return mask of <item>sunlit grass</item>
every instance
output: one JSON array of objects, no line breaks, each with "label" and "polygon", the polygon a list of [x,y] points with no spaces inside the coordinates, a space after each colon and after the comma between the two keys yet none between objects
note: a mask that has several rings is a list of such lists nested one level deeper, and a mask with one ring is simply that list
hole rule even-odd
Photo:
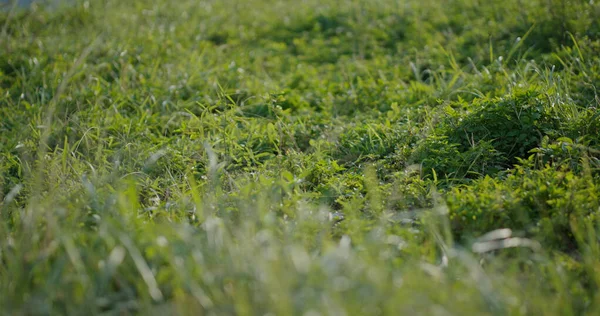
[{"label": "sunlit grass", "polygon": [[99,1],[3,8],[0,20],[0,314],[238,314],[243,315],[562,314],[598,313],[600,177],[600,98],[596,89],[600,82],[600,7],[592,2],[542,1],[345,1],[139,1]]}]

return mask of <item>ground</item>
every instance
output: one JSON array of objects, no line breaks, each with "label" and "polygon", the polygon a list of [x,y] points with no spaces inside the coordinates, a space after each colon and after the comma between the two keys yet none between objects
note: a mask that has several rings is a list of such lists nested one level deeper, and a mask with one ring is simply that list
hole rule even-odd
[{"label": "ground", "polygon": [[425,0],[306,0],[136,1],[100,0],[14,6],[2,5],[0,20],[0,314],[238,314],[242,315],[555,314],[594,314],[600,312],[600,246],[598,242],[600,196],[600,5],[590,1],[545,0],[459,1]]}]

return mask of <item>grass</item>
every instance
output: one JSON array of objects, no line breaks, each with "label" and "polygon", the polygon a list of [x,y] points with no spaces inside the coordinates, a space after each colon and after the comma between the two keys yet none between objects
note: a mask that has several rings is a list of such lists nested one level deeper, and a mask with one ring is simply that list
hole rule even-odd
[{"label": "grass", "polygon": [[421,314],[447,315],[594,314],[600,312],[600,218],[600,23],[600,5],[587,1],[547,0],[460,1],[414,0],[284,1],[256,0],[193,1],[132,1],[101,0],[5,8],[0,17],[0,314],[43,314],[374,315]]}]

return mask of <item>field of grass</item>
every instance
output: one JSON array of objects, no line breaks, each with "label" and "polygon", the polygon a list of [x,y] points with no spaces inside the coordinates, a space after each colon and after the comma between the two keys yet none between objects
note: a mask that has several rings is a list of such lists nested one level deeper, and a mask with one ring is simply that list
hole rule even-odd
[{"label": "field of grass", "polygon": [[0,10],[0,315],[90,314],[199,315],[592,315],[600,313],[600,7],[597,1],[567,0],[309,0],[299,1],[239,0],[176,1],[158,0],[95,0],[26,7],[5,5]]}]

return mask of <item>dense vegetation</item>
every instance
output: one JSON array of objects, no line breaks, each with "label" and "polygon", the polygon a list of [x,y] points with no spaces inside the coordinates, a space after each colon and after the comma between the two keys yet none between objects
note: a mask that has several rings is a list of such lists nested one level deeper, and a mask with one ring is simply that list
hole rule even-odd
[{"label": "dense vegetation", "polygon": [[266,1],[262,0],[174,1],[96,0],[22,7],[4,5],[0,18],[0,314],[109,314],[372,315],[595,314],[600,312],[600,95],[600,4],[585,0],[462,0],[345,0]]}]

